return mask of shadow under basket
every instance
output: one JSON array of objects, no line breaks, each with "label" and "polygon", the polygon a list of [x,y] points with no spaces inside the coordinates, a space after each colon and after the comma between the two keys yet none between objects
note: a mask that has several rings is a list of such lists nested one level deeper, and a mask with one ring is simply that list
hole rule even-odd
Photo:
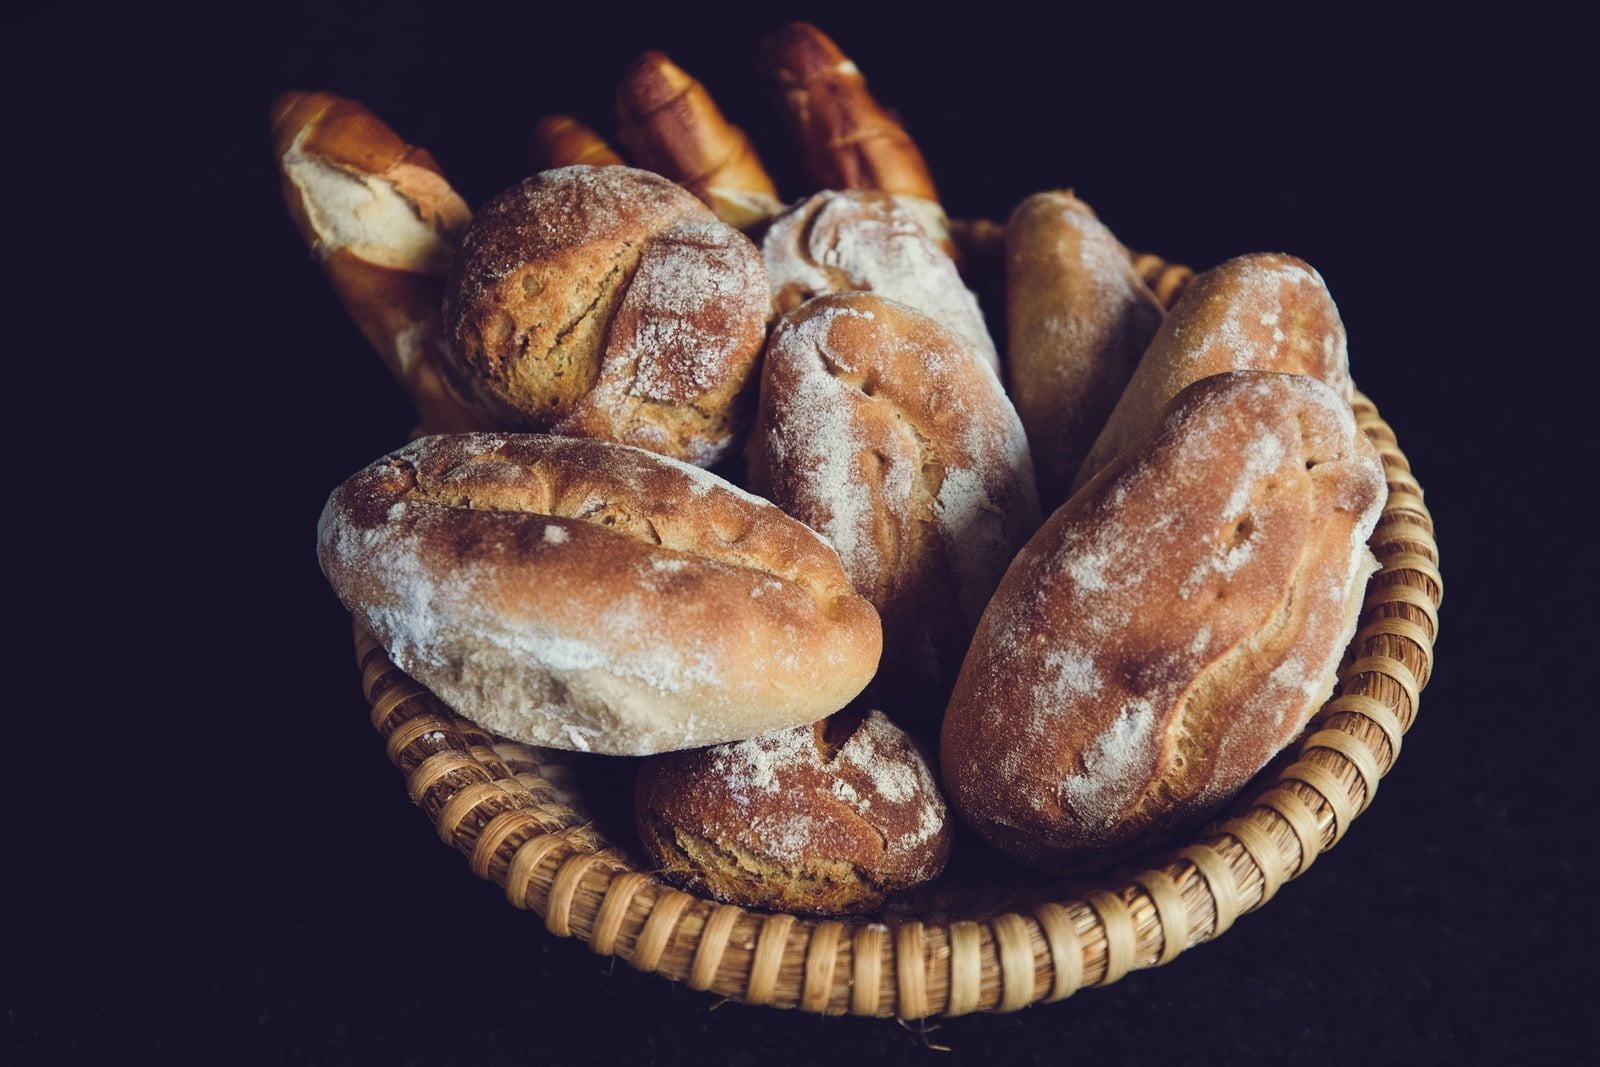
[{"label": "shadow under basket", "polygon": [[1353,401],[1358,423],[1382,456],[1390,494],[1370,543],[1382,566],[1368,586],[1357,632],[1341,668],[1336,692],[1293,746],[1261,774],[1225,816],[1192,836],[1118,871],[1071,882],[1004,871],[991,883],[947,875],[875,919],[826,920],[756,911],[678,891],[641,869],[626,825],[597,816],[596,800],[619,789],[596,790],[596,777],[628,761],[588,759],[501,739],[460,718],[392,664],[373,637],[357,629],[357,655],[373,724],[386,740],[389,759],[406,775],[409,794],[478,876],[503,887],[512,905],[541,914],[550,933],[584,939],[594,951],[723,997],[812,1012],[912,1018],[1016,1009],[1115,981],[1130,970],[1166,964],[1186,949],[1224,934],[1240,914],[1259,908],[1339,841],[1394,764],[1430,673],[1442,586],[1431,518],[1393,433],[1364,395]]}]

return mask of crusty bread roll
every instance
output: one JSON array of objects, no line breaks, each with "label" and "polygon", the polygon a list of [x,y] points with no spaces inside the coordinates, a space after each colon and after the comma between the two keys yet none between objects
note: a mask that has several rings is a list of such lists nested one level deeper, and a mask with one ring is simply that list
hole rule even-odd
[{"label": "crusty bread roll", "polygon": [[445,324],[464,371],[518,414],[521,427],[566,435],[600,437],[709,467],[727,451],[748,415],[756,359],[764,339],[770,301],[761,255],[745,236],[719,220],[694,196],[659,175],[631,168],[574,166],[535,174],[486,204],[464,236],[446,290]]},{"label": "crusty bread roll", "polygon": [[636,165],[657,172],[685,186],[710,207],[721,220],[743,231],[759,226],[782,210],[776,187],[744,132],[728,122],[704,86],[659,51],[639,55],[624,75],[617,92],[618,137]]},{"label": "crusty bread roll", "polygon": [[472,212],[446,181],[437,163],[425,150],[407,144],[360,103],[325,93],[287,92],[272,104],[272,129],[285,204],[301,236],[321,264],[345,308],[410,397],[425,426],[437,431],[483,428],[495,419],[494,408],[449,374],[438,316],[444,276]]},{"label": "crusty bread roll", "polygon": [[[751,485],[832,542],[857,589],[879,609],[885,630],[885,675],[892,680],[925,679],[944,693],[956,674],[969,636],[1006,566],[1040,521],[1025,433],[994,375],[975,358],[968,341],[911,308],[872,294],[848,293],[815,298],[783,318],[769,341],[762,376],[758,422],[749,447]],[[899,686],[912,703],[926,703],[927,690]]]},{"label": "crusty bread roll", "polygon": [[379,639],[396,663],[462,715],[505,737],[557,748],[634,755],[723,742],[818,720],[848,703],[873,676],[882,642],[876,613],[853,590],[832,549],[821,538],[774,507],[697,468],[646,452],[599,441],[513,434],[469,434],[421,439],[357,472],[331,495],[318,527],[321,567],[346,607]]},{"label": "crusty bread roll", "polygon": [[1329,694],[1375,564],[1366,544],[1386,498],[1383,468],[1340,391],[1305,376],[1233,371],[1191,385],[1169,405],[1152,438],[1116,463],[1054,514],[1016,557],[982,619],[947,710],[942,733],[942,779],[962,817],[996,847],[1034,866],[1063,871],[1119,858],[1207,815],[1231,797],[1300,731]]},{"label": "crusty bread roll", "polygon": [[846,712],[826,721],[713,748],[654,757],[642,765],[635,796],[636,825],[646,849],[665,877],[681,886],[733,903],[776,910],[834,914],[876,909],[894,891],[910,888],[938,876],[948,858],[951,837],[946,808],[922,748],[878,710],[859,716]]},{"label": "crusty bread roll", "polygon": [[872,191],[825,191],[802,201],[774,220],[763,238],[762,248],[777,310],[783,314],[815,296],[835,292],[864,291],[898,301],[925,313],[965,338],[976,352],[998,373],[999,358],[975,296],[965,287],[955,264],[940,244],[940,235],[923,210],[928,202]]},{"label": "crusty bread roll", "polygon": [[914,196],[937,203],[938,195],[923,156],[898,119],[874,99],[859,69],[830,38],[808,23],[795,21],[762,43],[766,62],[781,95],[782,111],[801,169],[813,189],[876,190]]},{"label": "crusty bread roll", "polygon": [[568,115],[551,115],[543,118],[535,125],[531,141],[534,170],[541,171],[582,164],[595,166],[620,165],[625,162],[596,131]]},{"label": "crusty bread roll", "polygon": [[1151,432],[1167,403],[1187,386],[1207,376],[1234,370],[1261,370],[1308,375],[1329,384],[1348,400],[1351,391],[1345,332],[1336,307],[1319,274],[1305,262],[1289,255],[1268,253],[1239,256],[1195,277],[1163,322],[1073,480],[1073,492]]},{"label": "crusty bread roll", "polygon": [[1065,500],[1074,476],[1163,319],[1162,309],[1135,270],[1126,250],[1088,206],[1066,190],[1029,196],[1012,213],[1006,231],[1007,376],[1010,395],[1027,432],[1038,477],[1042,507],[1048,513]]}]

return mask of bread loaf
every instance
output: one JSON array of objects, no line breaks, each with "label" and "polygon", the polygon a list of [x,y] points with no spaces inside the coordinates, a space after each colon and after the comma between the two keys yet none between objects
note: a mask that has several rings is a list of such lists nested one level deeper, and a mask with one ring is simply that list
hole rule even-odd
[{"label": "bread loaf", "polygon": [[880,907],[890,893],[926,882],[941,873],[951,848],[946,807],[921,747],[878,710],[862,716],[846,712],[822,722],[709,749],[658,756],[644,762],[637,785],[635,811],[640,840],[665,878],[685,888],[745,906],[826,914],[863,911]]},{"label": "bread loaf", "polygon": [[1232,370],[1262,370],[1307,375],[1327,383],[1348,400],[1351,391],[1344,326],[1320,275],[1306,263],[1289,255],[1268,253],[1240,256],[1193,278],[1155,335],[1072,482],[1074,491],[1151,432],[1167,403],[1187,386],[1205,377]]},{"label": "bread loaf", "polygon": [[536,124],[532,136],[532,156],[535,171],[555,169],[578,164],[595,166],[620,165],[624,162],[599,134],[573,117],[565,115],[551,115],[543,118]]},{"label": "bread loaf", "polygon": [[[857,589],[879,609],[885,626],[885,674],[890,685],[920,679],[938,688],[940,704],[960,664],[968,638],[1003,571],[1040,521],[1024,430],[992,373],[975,358],[968,341],[911,308],[872,294],[850,293],[818,297],[783,318],[767,345],[757,428],[750,441],[751,485],[832,542]],[[927,689],[897,685],[911,704],[926,704]]]},{"label": "bread loaf", "polygon": [[407,144],[362,104],[326,93],[289,92],[278,97],[272,105],[272,129],[285,203],[302,238],[322,266],[346,310],[408,394],[426,426],[436,431],[484,428],[499,415],[492,405],[450,375],[438,316],[445,274],[471,214],[427,151]]},{"label": "bread loaf", "polygon": [[742,234],[716,219],[698,199],[659,175],[631,168],[573,166],[535,175],[490,201],[466,232],[446,290],[445,322],[463,371],[517,414],[519,427],[560,434],[595,437],[637,446],[707,467],[725,454],[746,421],[753,396],[755,362],[764,339],[770,300],[759,252]]},{"label": "bread loaf", "polygon": [[876,102],[858,68],[827,35],[806,22],[791,23],[762,44],[766,62],[781,96],[782,112],[804,176],[814,190],[875,190],[918,197],[937,203],[938,195],[922,154],[895,116]]},{"label": "bread loaf", "polygon": [[355,474],[332,494],[318,527],[321,567],[346,607],[377,637],[397,664],[464,716],[507,738],[558,748],[633,755],[718,743],[815,721],[847,704],[871,678],[878,661],[882,635],[874,610],[854,592],[832,549],[818,536],[780,511],[707,472],[651,453],[598,441],[515,434],[468,434],[420,439]]},{"label": "bread loaf", "polygon": [[1031,195],[1012,212],[1006,231],[1007,378],[1011,397],[1028,435],[1045,510],[1051,511],[1065,500],[1072,480],[1163,319],[1161,307],[1136,272],[1125,248],[1082,202],[1068,191]]},{"label": "bread loaf", "polygon": [[1305,376],[1232,371],[1189,386],[1168,406],[1153,435],[1061,507],[1018,554],[983,616],[948,707],[942,734],[942,779],[960,815],[990,843],[1029,864],[1061,871],[1102,864],[1147,846],[1217,810],[1298,734],[1329,694],[1375,564],[1366,545],[1386,495],[1382,465],[1339,391]]},{"label": "bread loaf", "polygon": [[639,55],[624,75],[617,94],[618,136],[636,165],[657,172],[683,185],[708,205],[721,220],[743,231],[759,226],[783,210],[775,186],[743,131],[729,123],[702,84],[660,52],[653,51]]},{"label": "bread loaf", "polygon": [[998,372],[999,358],[975,296],[965,287],[955,264],[942,247],[937,226],[925,212],[930,202],[872,191],[826,191],[800,202],[773,221],[761,244],[777,311],[786,312],[816,296],[837,292],[871,292],[917,309],[962,336],[990,367]]}]

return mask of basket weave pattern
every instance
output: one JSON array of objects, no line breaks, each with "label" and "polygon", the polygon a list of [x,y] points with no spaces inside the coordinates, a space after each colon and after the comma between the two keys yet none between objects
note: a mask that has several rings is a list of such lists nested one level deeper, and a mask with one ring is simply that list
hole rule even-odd
[{"label": "basket weave pattern", "polygon": [[1288,758],[1265,771],[1230,816],[1203,829],[1188,846],[1157,855],[1132,876],[1108,875],[1079,893],[1000,911],[971,905],[954,921],[826,921],[753,911],[680,892],[652,877],[595,829],[584,807],[581,783],[565,755],[498,738],[457,716],[393,665],[372,636],[357,630],[357,655],[373,724],[385,739],[390,760],[406,775],[410,796],[434,822],[442,840],[466,856],[474,873],[503,887],[512,905],[542,914],[551,934],[583,938],[598,954],[619,956],[634,967],[746,1002],[827,1013],[910,1018],[1012,1010],[1115,981],[1130,970],[1167,963],[1187,948],[1222,935],[1239,915],[1258,908],[1340,839],[1372,799],[1380,778],[1394,765],[1430,671],[1442,589],[1432,520],[1393,433],[1366,398],[1356,395],[1355,416],[1383,458],[1390,494],[1370,544],[1383,568],[1369,583],[1358,628],[1333,698],[1320,710]]}]

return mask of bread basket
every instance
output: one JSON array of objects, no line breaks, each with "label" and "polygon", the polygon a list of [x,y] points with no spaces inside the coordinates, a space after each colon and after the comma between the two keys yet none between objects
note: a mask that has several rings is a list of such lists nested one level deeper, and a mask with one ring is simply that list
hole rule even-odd
[{"label": "bread basket", "polygon": [[494,736],[456,715],[394,665],[371,635],[357,631],[356,646],[363,690],[391,761],[406,777],[410,796],[433,821],[442,840],[466,856],[473,873],[503,887],[512,905],[540,914],[552,935],[583,938],[594,951],[725,998],[812,1012],[905,1018],[1012,1010],[1115,981],[1132,969],[1156,966],[1227,931],[1239,915],[1260,907],[1341,839],[1395,762],[1430,673],[1442,587],[1431,518],[1394,434],[1366,397],[1355,395],[1355,417],[1383,459],[1390,494],[1370,544],[1382,567],[1369,583],[1356,636],[1346,653],[1335,694],[1292,747],[1258,777],[1223,818],[1127,867],[1075,883],[998,873],[993,884],[945,878],[883,917],[833,920],[759,912],[677,891],[642,868],[625,819],[604,819],[595,802],[618,788],[598,789],[624,762],[539,749]]}]

